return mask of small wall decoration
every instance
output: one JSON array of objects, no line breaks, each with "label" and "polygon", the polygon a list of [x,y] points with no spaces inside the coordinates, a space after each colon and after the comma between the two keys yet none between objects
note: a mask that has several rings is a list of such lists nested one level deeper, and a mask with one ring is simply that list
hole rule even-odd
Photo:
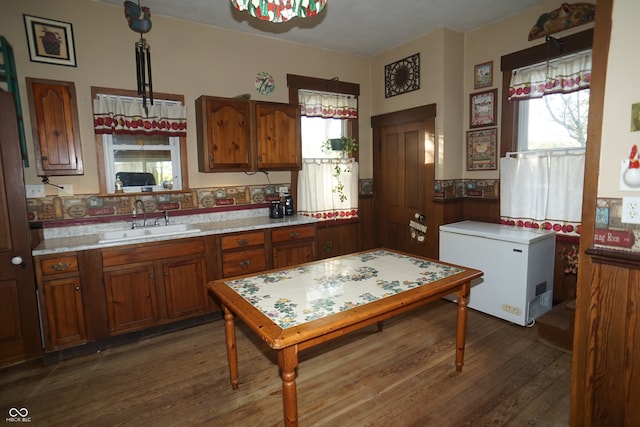
[{"label": "small wall decoration", "polygon": [[632,104],[631,113],[631,132],[633,132],[640,131],[640,103],[634,103]]},{"label": "small wall decoration", "polygon": [[258,72],[255,78],[255,87],[258,93],[264,95],[270,94],[274,92],[275,88],[275,80],[272,75],[267,72]]},{"label": "small wall decoration", "polygon": [[386,98],[420,89],[420,53],[415,54],[385,66],[385,98]]},{"label": "small wall decoration", "polygon": [[470,94],[470,128],[484,127],[496,125],[497,105],[497,89]]},{"label": "small wall decoration", "polygon": [[497,128],[486,129],[467,132],[467,170],[471,171],[480,170],[493,170],[497,169]]},{"label": "small wall decoration", "polygon": [[52,64],[76,67],[76,60],[72,24],[23,14],[31,62],[40,62]]},{"label": "small wall decoration", "polygon": [[595,17],[595,11],[596,5],[589,3],[562,3],[560,7],[547,13],[543,13],[538,19],[536,23],[530,30],[528,39],[529,41],[594,21]]},{"label": "small wall decoration", "polygon": [[474,89],[479,89],[487,87],[491,87],[493,84],[493,60],[482,64],[475,65],[474,70]]}]

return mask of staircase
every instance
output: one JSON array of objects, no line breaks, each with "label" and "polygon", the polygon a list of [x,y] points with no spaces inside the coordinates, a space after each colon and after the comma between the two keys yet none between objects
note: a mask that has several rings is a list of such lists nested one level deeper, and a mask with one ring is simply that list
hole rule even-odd
[{"label": "staircase", "polygon": [[538,337],[547,344],[568,351],[572,351],[573,343],[573,334],[575,314],[575,299],[571,299],[563,302],[555,306],[548,312],[537,318],[536,321],[538,328]]}]

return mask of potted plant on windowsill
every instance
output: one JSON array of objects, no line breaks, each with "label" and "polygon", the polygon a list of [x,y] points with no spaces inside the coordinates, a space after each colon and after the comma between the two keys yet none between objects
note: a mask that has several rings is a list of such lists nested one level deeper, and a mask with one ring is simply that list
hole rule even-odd
[{"label": "potted plant on windowsill", "polygon": [[343,157],[347,157],[359,148],[355,138],[344,136],[339,138],[333,138],[329,139],[324,142],[322,147],[324,151],[341,151],[343,156]]},{"label": "potted plant on windowsill", "polygon": [[[340,138],[334,138],[326,140],[323,144],[323,151],[341,151],[341,158],[348,158],[352,153],[358,149],[358,144],[354,138],[344,136]],[[344,183],[340,180],[342,172],[350,172],[351,170],[348,165],[342,165],[339,163],[335,163],[333,175],[336,179],[337,183],[332,189],[333,192],[338,194],[338,197],[341,202],[345,202],[348,199],[344,191]]]}]

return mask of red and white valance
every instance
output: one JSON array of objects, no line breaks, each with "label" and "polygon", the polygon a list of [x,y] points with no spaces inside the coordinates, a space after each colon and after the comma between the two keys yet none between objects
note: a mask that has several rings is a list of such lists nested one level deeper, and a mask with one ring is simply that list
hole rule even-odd
[{"label": "red and white valance", "polygon": [[592,50],[582,52],[566,56],[545,62],[513,70],[508,93],[508,100],[518,100],[543,97],[545,95],[556,93],[568,93],[583,89],[589,88],[591,76],[592,56]]},{"label": "red and white valance", "polygon": [[107,95],[99,95],[93,100],[94,128],[96,134],[126,134],[149,135],[161,135],[175,137],[186,137],[187,124],[186,115],[186,106],[176,101],[155,100],[153,105],[147,104],[146,111],[143,106],[141,98],[136,98]]},{"label": "red and white valance", "polygon": [[301,115],[311,117],[335,118],[340,119],[348,119],[357,118],[357,114],[358,108],[356,96],[337,93],[303,90],[299,90],[298,95],[301,108]]}]

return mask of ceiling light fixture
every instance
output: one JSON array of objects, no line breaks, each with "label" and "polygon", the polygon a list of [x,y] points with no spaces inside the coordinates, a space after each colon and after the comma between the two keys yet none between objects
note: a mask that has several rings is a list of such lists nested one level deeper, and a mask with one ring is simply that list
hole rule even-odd
[{"label": "ceiling light fixture", "polygon": [[239,11],[247,11],[250,15],[259,19],[276,23],[286,22],[295,17],[304,18],[316,15],[322,11],[328,0],[231,0],[232,5]]}]

